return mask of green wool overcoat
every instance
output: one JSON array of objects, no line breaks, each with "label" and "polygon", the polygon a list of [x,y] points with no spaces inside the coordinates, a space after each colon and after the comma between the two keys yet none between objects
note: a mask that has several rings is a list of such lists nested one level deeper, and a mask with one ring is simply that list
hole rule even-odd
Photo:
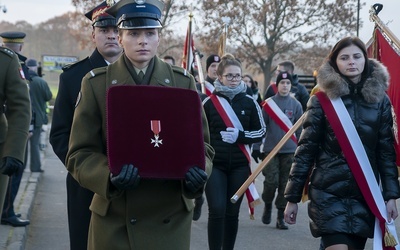
[{"label": "green wool overcoat", "polygon": [[[141,179],[139,186],[132,190],[120,191],[110,188],[110,172],[108,168],[106,141],[106,91],[112,85],[135,84],[124,61],[124,54],[112,65],[91,71],[83,78],[80,96],[78,99],[71,132],[69,148],[66,160],[67,169],[81,185],[95,193],[91,206],[92,215],[89,232],[88,249],[99,250],[157,249],[186,250],[190,248],[190,240],[193,204],[193,198],[200,196],[203,190],[195,194],[189,192],[183,187],[184,183],[179,180],[149,180]],[[153,86],[176,87],[195,90],[194,78],[182,69],[168,64],[155,57],[154,68],[149,84]],[[203,111],[203,125],[207,174],[211,175],[212,161],[214,151],[209,143],[209,134],[208,125]],[[181,156],[176,151],[176,157]]]},{"label": "green wool overcoat", "polygon": [[30,120],[31,120],[31,110],[29,92],[27,82],[24,77],[17,55],[11,50],[0,46],[0,159],[7,156],[14,157],[24,163],[25,148],[28,136]]}]

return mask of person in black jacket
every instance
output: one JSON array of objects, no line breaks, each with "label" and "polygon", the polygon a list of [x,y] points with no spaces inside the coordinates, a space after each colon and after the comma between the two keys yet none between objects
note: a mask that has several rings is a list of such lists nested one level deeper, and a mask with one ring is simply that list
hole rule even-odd
[{"label": "person in black jacket", "polygon": [[[108,7],[105,1],[84,15],[92,21],[93,30],[92,33],[92,39],[96,47],[91,56],[84,59],[74,64],[65,66],[63,72],[60,76],[59,88],[57,97],[55,101],[50,136],[50,142],[56,155],[65,165],[65,160],[68,149],[69,139],[76,101],[81,87],[82,78],[93,69],[105,66],[117,60],[121,54],[122,50],[118,44],[117,36],[118,32],[115,18],[105,12]],[[66,181],[67,185],[67,195],[68,217],[70,241],[70,248],[75,250],[83,249],[87,249],[87,241],[89,225],[91,214],[89,208],[94,193],[82,187],[81,187],[75,179],[68,173]]]},{"label": "person in black jacket", "polygon": [[[305,86],[300,83],[297,74],[294,74],[294,63],[290,61],[285,61],[278,63],[278,65],[276,71],[276,76],[281,72],[287,71],[288,73],[292,75],[293,81],[292,85],[291,92],[297,100],[301,103],[303,109],[303,113],[306,109],[307,103],[309,99],[310,96]],[[277,91],[276,90],[276,83],[271,83],[268,87],[263,100],[265,100],[275,95]]]},{"label": "person in black jacket", "polygon": [[311,234],[315,237],[320,237],[325,249],[364,249],[367,238],[374,238],[374,227],[375,217],[368,205],[371,200],[364,197],[362,192],[365,188],[359,188],[360,177],[372,170],[369,177],[382,183],[382,195],[386,205],[388,220],[396,219],[398,215],[396,201],[400,196],[400,191],[394,146],[393,123],[390,101],[386,93],[388,86],[388,72],[382,64],[373,59],[368,59],[365,44],[357,37],[346,37],[336,44],[319,70],[318,75],[318,81],[321,94],[325,94],[329,99],[342,101],[357,132],[354,136],[358,135],[371,167],[354,174],[354,167],[349,165],[355,160],[346,159],[332,126],[329,122],[317,96],[312,96],[308,104],[302,131],[285,191],[285,197],[288,201],[285,211],[285,221],[290,224],[296,223],[297,203],[302,199],[302,192],[310,171],[308,194],[310,200],[308,210]]},{"label": "person in black jacket", "polygon": [[[246,84],[242,81],[242,71],[240,62],[234,58],[230,53],[222,57],[217,69],[217,74],[218,78],[214,81],[215,90],[213,94],[202,101],[209,125],[211,144],[215,151],[215,156],[213,162],[213,170],[205,188],[206,196],[209,208],[208,229],[208,241],[210,249],[233,249],[235,242],[238,229],[238,218],[242,197],[234,204],[230,202],[230,199],[246,180],[249,176],[250,172],[250,166],[246,153],[242,151],[241,146],[245,147],[253,143],[261,141],[266,131],[261,109],[260,105],[250,96],[246,94]],[[229,108],[225,107],[225,112],[230,114],[233,127],[227,125],[221,115],[222,114],[211,98],[215,97],[221,100],[221,104],[225,103]]]}]

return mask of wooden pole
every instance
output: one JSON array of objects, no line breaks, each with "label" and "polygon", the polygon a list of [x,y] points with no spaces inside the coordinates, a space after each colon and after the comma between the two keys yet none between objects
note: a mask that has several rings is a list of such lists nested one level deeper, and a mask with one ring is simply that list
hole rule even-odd
[{"label": "wooden pole", "polygon": [[238,190],[231,198],[230,201],[235,204],[244,193],[250,185],[256,178],[261,172],[263,169],[269,162],[279,151],[286,142],[288,141],[295,131],[301,127],[304,119],[305,117],[305,112],[299,119],[292,127],[272,150],[267,156],[259,165],[256,169],[248,178]]}]

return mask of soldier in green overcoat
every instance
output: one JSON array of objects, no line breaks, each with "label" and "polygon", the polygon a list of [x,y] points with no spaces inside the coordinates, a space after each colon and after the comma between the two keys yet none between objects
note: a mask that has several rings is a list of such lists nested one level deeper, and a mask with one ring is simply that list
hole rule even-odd
[{"label": "soldier in green overcoat", "polygon": [[[196,90],[193,76],[181,68],[167,64],[156,56],[159,39],[160,20],[163,4],[157,0],[136,1],[132,0],[122,0],[106,11],[117,18],[119,30],[119,43],[124,49],[122,56],[114,63],[106,67],[93,70],[87,74],[83,80],[80,95],[77,101],[71,133],[69,148],[66,159],[67,169],[81,185],[95,193],[91,206],[92,216],[89,230],[88,249],[104,250],[113,249],[157,249],[186,250],[190,248],[190,239],[193,210],[193,199],[202,195],[207,178],[211,174],[212,160],[215,153],[209,143],[209,135],[207,121],[202,112],[206,165],[205,171],[195,166],[188,171],[184,180],[159,180],[141,179],[139,170],[134,166],[135,162],[123,166],[120,174],[113,176],[108,169],[107,148],[106,97],[107,90],[110,86],[131,84],[133,85],[148,84],[152,86],[173,87]],[[181,157],[180,153],[176,151],[176,158]]]},{"label": "soldier in green overcoat", "polygon": [[0,79],[0,157],[1,161],[0,166],[0,209],[2,209],[8,181],[7,175],[11,176],[22,168],[24,159],[26,144],[28,138],[28,134],[31,115],[30,101],[28,87],[18,58],[15,52],[7,48],[0,47]]}]

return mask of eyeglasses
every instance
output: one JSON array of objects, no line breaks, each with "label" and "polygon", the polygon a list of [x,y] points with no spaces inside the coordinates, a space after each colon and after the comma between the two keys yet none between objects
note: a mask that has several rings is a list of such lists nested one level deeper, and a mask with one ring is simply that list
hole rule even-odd
[{"label": "eyeglasses", "polygon": [[223,77],[224,77],[228,80],[230,81],[234,79],[237,80],[242,80],[242,76],[240,75],[226,74],[228,75],[223,75]]}]

